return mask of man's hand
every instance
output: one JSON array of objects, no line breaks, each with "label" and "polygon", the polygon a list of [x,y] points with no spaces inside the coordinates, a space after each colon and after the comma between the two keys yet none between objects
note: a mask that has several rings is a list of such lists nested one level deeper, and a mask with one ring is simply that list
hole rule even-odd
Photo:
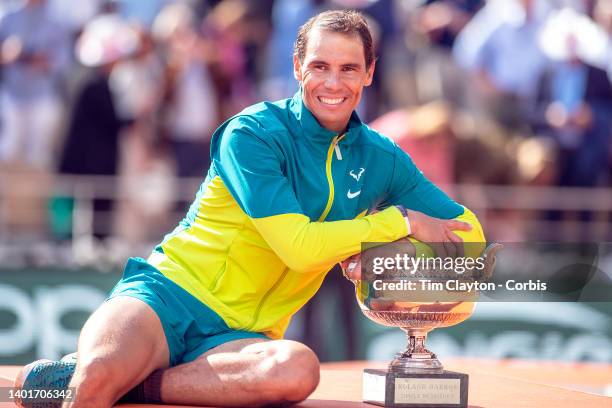
[{"label": "man's hand", "polygon": [[[447,220],[435,218],[414,210],[405,210],[410,223],[411,233],[411,237],[425,244],[430,245],[438,257],[464,257],[463,240],[452,231],[454,230],[469,231],[473,228],[469,223],[453,220]],[[340,264],[344,273],[347,278],[354,281],[363,279],[362,272],[367,274],[367,271],[362,271],[361,258],[361,252],[344,260]],[[406,250],[410,247],[405,244],[410,242],[407,238],[403,238],[395,242],[402,242],[401,249]],[[385,245],[393,254],[398,252],[398,249],[390,243]],[[412,251],[408,256],[416,256],[413,246]]]},{"label": "man's hand", "polygon": [[420,241],[431,246],[439,257],[464,257],[463,240],[452,231],[455,230],[470,231],[473,227],[469,224],[464,222],[453,220],[445,220],[431,217],[418,211],[411,210],[407,210],[407,213],[412,232],[411,236]]}]

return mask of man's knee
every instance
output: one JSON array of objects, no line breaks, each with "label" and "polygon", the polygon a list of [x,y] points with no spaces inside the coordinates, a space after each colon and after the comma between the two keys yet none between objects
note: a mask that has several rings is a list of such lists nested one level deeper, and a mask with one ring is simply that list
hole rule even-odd
[{"label": "man's knee", "polygon": [[271,402],[297,402],[306,399],[316,388],[319,382],[319,361],[315,353],[306,346],[300,343],[292,341],[279,341],[269,353],[267,359],[262,363],[266,372],[266,380],[265,389],[269,391]]}]

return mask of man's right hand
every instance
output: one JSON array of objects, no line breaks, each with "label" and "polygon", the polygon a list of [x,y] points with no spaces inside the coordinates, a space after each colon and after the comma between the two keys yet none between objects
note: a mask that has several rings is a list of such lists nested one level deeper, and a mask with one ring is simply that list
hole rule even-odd
[{"label": "man's right hand", "polygon": [[463,243],[462,239],[453,232],[453,230],[470,231],[473,227],[465,222],[453,220],[447,220],[435,218],[414,210],[407,210],[407,214],[411,228],[411,236],[419,241],[431,246],[439,257],[464,257]]}]

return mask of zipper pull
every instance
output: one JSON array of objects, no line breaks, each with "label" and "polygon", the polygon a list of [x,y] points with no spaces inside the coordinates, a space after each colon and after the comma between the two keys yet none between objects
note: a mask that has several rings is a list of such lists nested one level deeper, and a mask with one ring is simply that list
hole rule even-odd
[{"label": "zipper pull", "polygon": [[342,159],[342,155],[338,144],[345,136],[345,134],[343,134],[335,137],[333,141],[334,148],[336,155],[337,158],[340,162]]},{"label": "zipper pull", "polygon": [[340,161],[342,160],[342,156],[337,140],[334,146],[334,148],[336,155],[337,159]]}]

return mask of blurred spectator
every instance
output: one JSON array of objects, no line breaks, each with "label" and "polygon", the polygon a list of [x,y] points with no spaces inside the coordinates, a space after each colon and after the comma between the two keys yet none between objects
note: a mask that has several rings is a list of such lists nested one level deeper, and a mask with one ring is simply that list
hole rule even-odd
[{"label": "blurred spectator", "polygon": [[[466,80],[463,71],[452,58],[451,51],[457,36],[476,13],[484,4],[484,0],[427,0],[422,7],[417,8],[413,20],[413,26],[416,34],[423,38],[423,44],[419,45],[416,57],[416,67],[418,78],[417,86],[420,102],[426,102],[439,99],[444,99],[456,106],[465,106]],[[413,43],[417,42],[412,38]]]},{"label": "blurred spectator", "polygon": [[133,30],[138,36],[139,49],[131,58],[121,60],[114,64],[109,79],[110,86],[116,106],[117,115],[123,119],[140,121],[142,125],[147,124],[150,134],[146,137],[150,142],[154,139],[153,134],[154,115],[159,108],[163,94],[164,74],[164,67],[162,59],[156,49],[150,34],[145,28],[132,25]]},{"label": "blurred spectator", "polygon": [[297,82],[293,75],[293,64],[292,60],[294,41],[294,36],[300,26],[317,13],[322,1],[308,0],[276,0],[273,7],[272,16],[272,27],[266,53],[265,72],[261,92],[264,99],[275,100],[286,98],[294,94],[297,88]]},{"label": "blurred spectator", "polygon": [[608,76],[612,82],[612,2],[608,0],[598,0],[595,5],[593,12],[593,16],[595,20],[599,25],[607,34],[609,39],[608,46],[607,58],[608,64],[607,63]]},{"label": "blurred spectator", "polygon": [[256,101],[256,83],[258,82],[257,55],[264,50],[270,28],[269,15],[265,11],[270,5],[269,1],[253,2],[242,0],[222,0],[205,17],[203,28],[207,43],[208,59],[213,79],[218,92],[220,118],[224,120]]},{"label": "blurred spectator", "polygon": [[611,145],[612,133],[612,86],[605,71],[588,63],[579,54],[579,40],[576,35],[569,34],[565,37],[566,49],[565,55],[558,56],[564,58],[543,76],[540,91],[540,101],[543,106],[544,118],[548,131],[559,145],[561,154],[559,162],[559,184],[563,186],[595,186],[601,183],[607,174],[610,163],[609,152]]},{"label": "blurred spectator", "polygon": [[[373,121],[370,126],[391,138],[408,153],[424,175],[452,196],[460,199],[460,191],[454,191],[453,187],[457,184],[467,184],[472,186],[469,199],[474,203],[485,196],[486,185],[551,185],[553,178],[554,150],[548,148],[546,143],[535,138],[525,139],[510,138],[493,122],[474,118],[469,114],[455,112],[447,103],[436,101],[419,107],[402,109],[390,112]],[[511,242],[520,241],[526,238],[524,227],[524,214],[511,210],[491,210],[481,216],[493,222],[488,228],[491,239]]]},{"label": "blurred spectator", "polygon": [[50,19],[47,7],[46,0],[27,0],[19,7],[6,13],[0,21],[0,65],[2,69],[2,81],[0,85],[1,117],[2,127],[0,131],[0,162],[24,162],[29,165],[44,169],[51,165],[53,154],[52,146],[62,110],[60,79],[69,60],[69,39],[63,27]]},{"label": "blurred spectator", "polygon": [[[117,15],[107,14],[98,17],[87,24],[77,44],[77,55],[81,64],[92,68],[91,76],[85,81],[75,100],[69,121],[69,126],[59,166],[60,173],[82,175],[116,175],[118,170],[118,153],[119,135],[121,128],[132,121],[128,119],[119,117],[109,84],[109,77],[113,68],[119,61],[132,55],[137,51],[139,44],[138,33],[122,21]],[[113,200],[108,197],[114,196],[114,180],[104,192],[105,198],[94,199],[94,222],[93,229],[96,236],[102,238],[108,236],[110,223],[108,217],[113,207]]]},{"label": "blurred spectator", "polygon": [[156,19],[153,28],[155,37],[164,46],[166,63],[165,74],[165,124],[167,136],[170,141],[178,177],[202,177],[210,165],[210,136],[218,123],[217,96],[209,74],[203,40],[198,32],[195,13],[185,4],[172,4],[164,8]]},{"label": "blurred spectator", "polygon": [[491,0],[468,24],[458,38],[454,48],[454,56],[462,66],[474,73],[482,95],[484,107],[503,125],[508,129],[521,129],[528,118],[528,114],[534,105],[538,80],[546,68],[547,60],[540,48],[537,40],[542,25],[549,13],[548,3],[544,0]]},{"label": "blurred spectator", "polygon": [[117,11],[125,20],[132,22],[136,22],[146,27],[148,27],[152,25],[155,18],[164,6],[172,2],[168,0],[149,0],[145,1],[139,0],[112,0],[116,3]]},{"label": "blurred spectator", "polygon": [[[504,137],[502,132],[494,122],[480,121],[477,126],[473,116],[453,110],[446,102],[435,101],[422,106],[397,110],[384,114],[370,124],[372,128],[388,136],[410,155],[419,169],[432,181],[444,187],[457,183],[506,185],[511,184],[533,184],[544,170],[546,159],[535,150],[542,150],[536,146],[528,152],[518,147],[514,147],[517,143]],[[532,168],[527,169],[524,158],[520,157],[524,153],[532,153]]]},{"label": "blurred spectator", "polygon": [[[144,27],[138,27],[140,42],[140,48],[132,58],[120,61],[114,65],[109,80],[110,87],[118,116],[125,121],[133,120],[133,123],[121,132],[119,148],[120,154],[120,165],[118,181],[121,200],[115,208],[113,236],[124,245],[137,244],[163,232],[168,218],[178,199],[175,182],[176,176],[175,163],[168,151],[164,149],[166,140],[161,136],[165,133],[164,113],[166,90],[166,63],[161,44],[154,41],[152,34]],[[142,229],[141,225],[150,225],[152,228]]]},{"label": "blurred spectator", "polygon": [[411,156],[417,166],[427,178],[443,189],[453,183],[455,179],[454,168],[454,156],[455,140],[451,128],[451,114],[448,107],[443,102],[433,102],[427,105],[418,108],[397,110],[385,114],[373,121],[369,126],[394,140],[405,152]]},{"label": "blurred spectator", "polygon": [[199,19],[201,17],[201,13],[206,11],[222,0],[148,0],[144,1],[140,0],[106,0],[111,1],[115,4],[117,13],[119,14],[127,21],[141,25],[147,29],[151,28],[156,18],[159,14],[166,6],[174,4],[184,5],[195,11]]},{"label": "blurred spectator", "polygon": [[376,68],[371,86],[365,88],[362,97],[362,102],[358,108],[358,112],[363,120],[367,122],[375,118],[385,111],[389,109],[389,103],[384,94],[384,81],[387,79],[382,76],[387,70],[388,56],[396,50],[387,46],[393,44],[393,40],[397,37],[400,32],[394,3],[391,1],[377,0],[331,0],[332,5],[337,4],[341,5],[347,8],[358,9],[364,14],[369,24],[372,35],[374,48],[377,56]]},{"label": "blurred spectator", "polygon": [[427,35],[432,43],[450,49],[454,44],[456,37],[463,29],[471,19],[485,4],[485,0],[426,0],[422,8],[417,15],[417,29]]},{"label": "blurred spectator", "polygon": [[574,52],[585,63],[605,69],[609,61],[610,53],[610,41],[609,34],[593,20],[591,16],[585,13],[576,11],[572,8],[568,7],[553,11],[543,26],[539,36],[539,46],[551,61],[568,60],[568,37],[573,37],[574,45]]},{"label": "blurred spectator", "polygon": [[66,26],[72,35],[78,33],[88,21],[95,17],[100,12],[104,5],[108,0],[47,0],[48,2],[49,11],[55,21],[57,21]]}]

